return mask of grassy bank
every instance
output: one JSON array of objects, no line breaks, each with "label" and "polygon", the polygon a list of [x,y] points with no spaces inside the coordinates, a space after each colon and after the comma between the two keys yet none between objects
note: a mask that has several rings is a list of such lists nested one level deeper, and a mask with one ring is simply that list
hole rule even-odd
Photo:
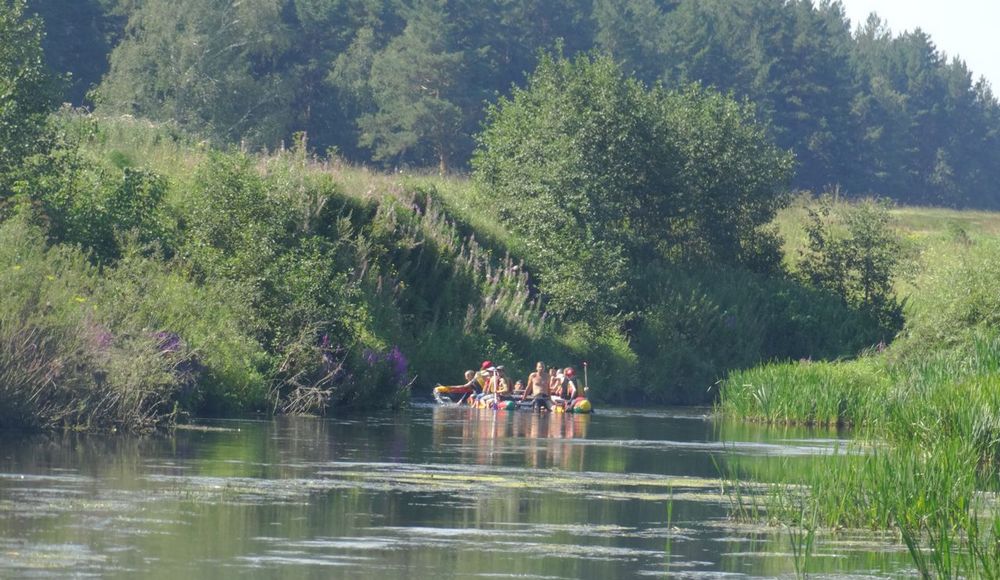
[{"label": "grassy bank", "polygon": [[921,242],[915,274],[900,283],[908,289],[905,329],[891,345],[874,349],[855,359],[841,362],[824,362],[804,360],[766,365],[731,373],[722,389],[718,409],[723,415],[772,423],[795,423],[857,426],[870,433],[908,439],[928,434],[950,434],[982,441],[982,453],[988,456],[992,442],[996,384],[1000,362],[1000,334],[997,330],[999,298],[994,287],[1000,276],[1000,241],[984,233],[953,229],[954,217],[947,217],[937,230],[920,233]]},{"label": "grassy bank", "polygon": [[[775,488],[763,497],[737,502],[739,516],[809,527],[856,527],[895,531],[909,549],[919,573],[927,577],[995,577],[1000,570],[1000,523],[993,500],[1000,489],[997,483],[997,460],[1000,449],[1000,340],[997,317],[1000,299],[995,286],[1000,277],[1000,240],[996,238],[1000,216],[986,213],[897,208],[893,213],[916,258],[896,284],[907,295],[905,328],[891,345],[871,350],[856,359],[833,362],[803,360],[771,364],[731,373],[722,387],[717,409],[727,419],[770,423],[852,426],[861,440],[872,444],[845,456],[817,458],[806,468],[779,465],[732,474],[734,481],[772,481]],[[793,228],[794,218],[787,216],[782,228]]]},{"label": "grassy bank", "polygon": [[[484,358],[499,361],[521,374],[538,358],[568,365],[590,360],[596,395],[611,376],[634,376],[635,358],[623,336],[615,331],[562,322],[547,316],[513,244],[473,208],[461,205],[456,181],[374,173],[311,157],[303,144],[267,155],[214,151],[169,128],[130,119],[103,119],[67,112],[57,118],[64,143],[48,154],[30,159],[13,197],[3,200],[0,234],[18,244],[5,244],[0,289],[5,297],[1,339],[13,346],[4,350],[4,427],[147,428],[186,414],[203,415],[288,412],[323,413],[337,407],[365,408],[403,405],[413,389],[429,391],[434,382],[453,382]],[[51,351],[37,361],[18,344],[51,345]],[[106,402],[103,395],[120,391],[126,395]],[[132,405],[128,411],[110,410],[117,405]]]}]

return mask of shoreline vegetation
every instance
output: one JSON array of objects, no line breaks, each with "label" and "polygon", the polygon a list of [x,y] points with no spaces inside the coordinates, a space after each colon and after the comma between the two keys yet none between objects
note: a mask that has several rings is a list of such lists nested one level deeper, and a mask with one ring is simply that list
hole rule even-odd
[{"label": "shoreline vegetation", "polygon": [[793,526],[798,535],[847,528],[893,531],[907,547],[922,577],[996,577],[1000,571],[1000,518],[995,505],[1000,479],[1000,332],[996,321],[1000,305],[995,283],[1000,277],[1000,243],[996,236],[997,219],[987,214],[898,207],[895,219],[919,252],[912,272],[896,281],[907,295],[904,327],[894,342],[851,360],[833,362],[803,360],[769,364],[730,373],[721,388],[716,410],[720,420],[851,428],[858,440],[852,453],[813,459],[809,466],[772,465],[728,472],[732,492],[749,482],[771,482],[772,488],[761,496],[733,493],[735,515],[746,520]]},{"label": "shoreline vegetation", "polygon": [[[438,382],[451,383],[478,360],[498,361],[519,376],[535,361],[589,362],[592,398],[599,404],[706,403],[724,420],[853,428],[858,446],[843,455],[749,465],[726,461],[734,518],[789,526],[797,573],[805,575],[816,529],[863,528],[897,532],[922,576],[1000,577],[1000,308],[1000,214],[894,206],[887,200],[794,192],[796,187],[862,176],[856,191],[884,189],[900,200],[994,207],[997,102],[987,84],[974,84],[961,62],[946,65],[923,33],[892,38],[875,18],[857,35],[814,44],[812,56],[837,55],[833,63],[753,57],[728,63],[757,84],[756,63],[812,62],[802,93],[786,99],[780,82],[728,93],[692,80],[736,73],[642,75],[643,61],[533,37],[538,52],[510,90],[453,94],[467,49],[428,41],[449,19],[433,2],[405,13],[366,14],[328,48],[332,70],[291,50],[322,37],[292,34],[306,14],[271,3],[229,5],[98,2],[100,39],[110,70],[92,71],[98,114],[60,104],[65,86],[44,64],[42,21],[29,16],[25,0],[0,0],[0,347],[0,428],[147,432],[196,416],[297,414],[398,407]],[[239,48],[228,69],[197,52],[181,54],[195,83],[143,76],[164,56],[143,43],[148,39],[170,46]],[[821,22],[844,25],[838,3],[761,3],[800,39]],[[741,23],[728,6],[682,2],[659,22],[679,33],[697,31],[700,22]],[[397,168],[414,159],[445,173],[468,157],[469,177],[424,175]],[[383,171],[352,165],[337,154],[342,132],[355,159],[367,149]],[[243,43],[239,35],[290,16],[286,41],[262,33]],[[822,70],[839,71],[836,107],[826,106]],[[415,63],[450,75],[419,77],[420,99],[412,99]],[[738,56],[757,30],[732,35]],[[931,64],[900,81],[902,62]],[[297,126],[316,126],[323,155]],[[311,83],[281,82],[290,71]],[[801,107],[784,111],[776,96]],[[934,132],[915,122],[930,117]]]},{"label": "shoreline vegetation", "polygon": [[705,403],[716,396],[711,387],[725,369],[747,368],[766,360],[848,357],[895,334],[900,310],[885,281],[894,261],[885,205],[871,201],[822,209],[809,217],[810,248],[799,275],[785,266],[774,218],[788,203],[794,156],[776,146],[750,104],[695,85],[676,90],[642,84],[605,55],[543,54],[527,85],[489,107],[468,178],[373,172],[312,151],[304,132],[273,152],[221,149],[168,123],[55,107],[58,94],[41,61],[37,20],[0,21],[24,34],[25,57],[10,62],[22,72],[5,142],[34,145],[8,151],[0,172],[0,236],[9,241],[0,257],[4,299],[0,337],[6,343],[3,427],[147,430],[190,416],[327,412],[403,405],[414,388],[426,393],[434,383],[455,381],[471,361],[496,360],[520,375],[534,360],[591,363],[594,401],[613,404]]},{"label": "shoreline vegetation", "polygon": [[[55,156],[62,166],[44,171],[58,182],[33,182],[49,189],[6,200],[0,231],[0,286],[5,290],[0,329],[6,347],[0,365],[5,428],[146,429],[172,422],[184,414],[323,413],[334,408],[395,407],[408,401],[410,387],[462,372],[461,365],[492,351],[522,367],[535,357],[611,361],[624,346],[619,337],[547,318],[523,264],[506,250],[502,230],[470,211],[468,222],[450,204],[464,202],[453,192],[466,186],[461,180],[385,174],[318,160],[306,154],[304,141],[293,149],[258,155],[210,150],[166,127],[128,118],[105,119],[66,110],[55,119],[65,143]],[[414,380],[414,365],[429,378]],[[106,400],[94,402],[96,392],[107,393]]]},{"label": "shoreline vegetation", "polygon": [[[8,345],[29,344],[37,334],[49,348],[27,355],[11,346],[4,368],[7,400],[31,401],[35,408],[10,404],[5,427],[145,430],[186,416],[258,413],[324,413],[331,409],[404,405],[413,387],[421,391],[461,373],[462,360],[500,359],[511,369],[526,369],[535,360],[590,360],[596,399],[602,402],[707,402],[715,396],[710,386],[721,368],[753,366],[758,360],[816,353],[818,357],[847,356],[877,341],[872,318],[831,292],[784,275],[762,274],[737,265],[716,264],[707,273],[679,262],[675,268],[650,263],[644,279],[665,292],[661,295],[632,297],[648,305],[639,318],[628,320],[612,315],[603,322],[550,311],[528,239],[504,223],[472,181],[455,177],[380,173],[310,156],[304,136],[289,149],[259,154],[217,151],[167,126],[127,117],[107,118],[67,109],[49,119],[60,144],[29,160],[2,206],[0,276],[5,295],[1,330]],[[46,403],[42,387],[19,387],[26,379],[45,386],[68,385]],[[669,368],[671,373],[639,379],[644,368]],[[95,407],[89,392],[116,393]]]}]

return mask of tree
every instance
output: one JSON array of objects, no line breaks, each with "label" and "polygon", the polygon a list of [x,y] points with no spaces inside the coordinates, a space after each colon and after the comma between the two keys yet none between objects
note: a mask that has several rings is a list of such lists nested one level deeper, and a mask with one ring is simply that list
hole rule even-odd
[{"label": "tree", "polygon": [[634,308],[627,283],[651,260],[714,260],[722,262],[752,264],[777,261],[774,250],[762,259],[759,230],[783,203],[782,187],[791,170],[791,156],[772,146],[762,128],[754,124],[752,110],[723,96],[694,87],[680,93],[648,88],[627,75],[608,57],[580,56],[573,60],[545,54],[525,89],[516,89],[510,99],[502,99],[491,108],[473,160],[474,176],[483,193],[496,203],[502,221],[528,239],[529,264],[538,275],[551,310],[577,318],[607,318]]},{"label": "tree", "polygon": [[46,26],[42,44],[49,66],[58,73],[67,75],[69,82],[64,99],[76,105],[83,104],[87,96],[87,92],[96,86],[108,69],[108,55],[120,39],[125,23],[125,19],[119,8],[120,0],[75,0],[71,2],[53,2],[49,0],[28,0],[29,10],[37,13]]},{"label": "tree", "polygon": [[596,45],[620,62],[624,69],[631,71],[637,76],[647,82],[655,81],[663,72],[665,15],[655,0],[596,0],[594,7],[594,18],[597,24]]},{"label": "tree", "polygon": [[25,17],[25,0],[0,0],[0,201],[9,194],[9,174],[20,167],[23,160],[29,155],[45,150],[49,145],[47,119],[58,103],[58,87],[57,80],[46,67],[41,46],[42,36],[42,24],[39,19]]},{"label": "tree", "polygon": [[664,61],[671,64],[663,75],[672,83],[697,82],[750,99],[757,108],[757,115],[769,123],[777,144],[795,151],[801,165],[793,183],[798,187],[817,190],[846,178],[853,150],[850,111],[851,100],[855,92],[850,66],[851,46],[850,25],[839,3],[825,1],[816,6],[809,0],[756,0],[741,2],[709,1],[685,1],[668,18]]},{"label": "tree", "polygon": [[878,322],[888,341],[901,328],[903,323],[902,304],[896,299],[893,288],[893,281],[896,269],[902,258],[902,244],[890,225],[891,218],[887,204],[868,199],[855,204],[834,206],[828,198],[824,198],[817,209],[810,209],[806,231],[809,242],[799,259],[798,270],[805,281],[814,287],[826,289],[841,297],[848,306],[868,313]]},{"label": "tree", "polygon": [[360,115],[370,110],[371,91],[354,92],[357,86],[366,85],[370,74],[371,54],[386,43],[384,39],[401,31],[403,23],[390,7],[391,0],[290,0],[286,11],[295,15],[287,19],[292,32],[291,44],[281,63],[282,76],[298,80],[298,84],[290,105],[295,117],[292,121],[292,131],[307,133],[310,145],[321,151],[334,147],[340,156],[363,160],[368,154],[358,148],[358,131],[356,121]]},{"label": "tree", "polygon": [[717,92],[693,86],[681,91],[658,91],[659,117],[665,124],[664,141],[683,160],[671,180],[672,188],[667,195],[659,194],[652,204],[644,203],[641,212],[648,222],[643,238],[654,240],[674,256],[689,262],[711,262],[743,266],[758,272],[774,272],[781,262],[780,239],[768,227],[779,209],[786,205],[788,188],[794,169],[794,156],[773,144],[767,126],[757,121],[754,105],[746,101],[738,102]]},{"label": "tree", "polygon": [[375,159],[425,163],[431,157],[436,160],[440,174],[448,171],[453,154],[460,146],[463,110],[456,102],[465,55],[451,49],[449,18],[440,0],[425,0],[413,8],[408,15],[406,29],[373,58],[369,81],[375,111],[360,118],[361,144],[373,148]]},{"label": "tree", "polygon": [[[569,50],[585,50],[593,44],[587,2],[564,0],[541,3],[530,0],[419,0],[393,4],[394,11],[360,23],[346,48],[334,57],[327,81],[336,90],[343,114],[356,123],[359,144],[369,149],[372,157],[386,165],[402,164],[432,165],[449,170],[466,166],[473,147],[472,134],[479,130],[484,114],[484,103],[509,91],[512,84],[520,84],[535,65],[538,47],[549,47],[562,37]],[[311,2],[332,2],[340,0],[307,0]]]},{"label": "tree", "polygon": [[664,183],[646,174],[650,168],[675,166],[676,159],[658,159],[657,142],[649,134],[653,109],[640,83],[625,77],[609,58],[580,57],[573,61],[549,55],[543,57],[525,89],[515,89],[511,99],[502,99],[488,111],[486,126],[473,159],[474,176],[486,194],[496,201],[502,220],[527,238],[530,262],[550,302],[550,309],[574,318],[612,316],[623,307],[627,276],[625,240],[631,231],[627,220],[633,207]]},{"label": "tree", "polygon": [[111,68],[98,90],[98,110],[139,115],[162,121],[172,120],[194,131],[224,142],[246,141],[249,145],[276,146],[286,135],[296,116],[291,105],[298,83],[282,63],[291,45],[291,31],[283,13],[284,0],[245,0],[241,2],[190,0],[151,0],[140,4],[131,12],[124,39],[111,54]]}]

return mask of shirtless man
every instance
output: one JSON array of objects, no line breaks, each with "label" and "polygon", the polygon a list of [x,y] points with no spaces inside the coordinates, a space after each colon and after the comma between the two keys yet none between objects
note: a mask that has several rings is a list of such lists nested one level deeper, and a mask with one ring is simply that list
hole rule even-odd
[{"label": "shirtless man", "polygon": [[552,411],[552,404],[549,395],[549,377],[542,362],[537,362],[535,371],[528,376],[525,392],[521,400],[525,401],[529,395],[533,400],[532,408],[540,408],[543,404],[548,410]]}]

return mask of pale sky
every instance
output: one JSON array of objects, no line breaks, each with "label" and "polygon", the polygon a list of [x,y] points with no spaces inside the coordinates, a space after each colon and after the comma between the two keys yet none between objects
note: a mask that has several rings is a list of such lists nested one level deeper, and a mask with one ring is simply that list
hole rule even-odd
[{"label": "pale sky", "polygon": [[856,29],[859,23],[863,23],[871,12],[876,12],[893,32],[894,37],[904,31],[920,28],[930,36],[940,53],[946,53],[949,61],[956,56],[964,60],[972,73],[974,82],[984,75],[990,83],[995,94],[1000,93],[1000,11],[1000,2],[992,0],[842,0],[847,15]]}]

